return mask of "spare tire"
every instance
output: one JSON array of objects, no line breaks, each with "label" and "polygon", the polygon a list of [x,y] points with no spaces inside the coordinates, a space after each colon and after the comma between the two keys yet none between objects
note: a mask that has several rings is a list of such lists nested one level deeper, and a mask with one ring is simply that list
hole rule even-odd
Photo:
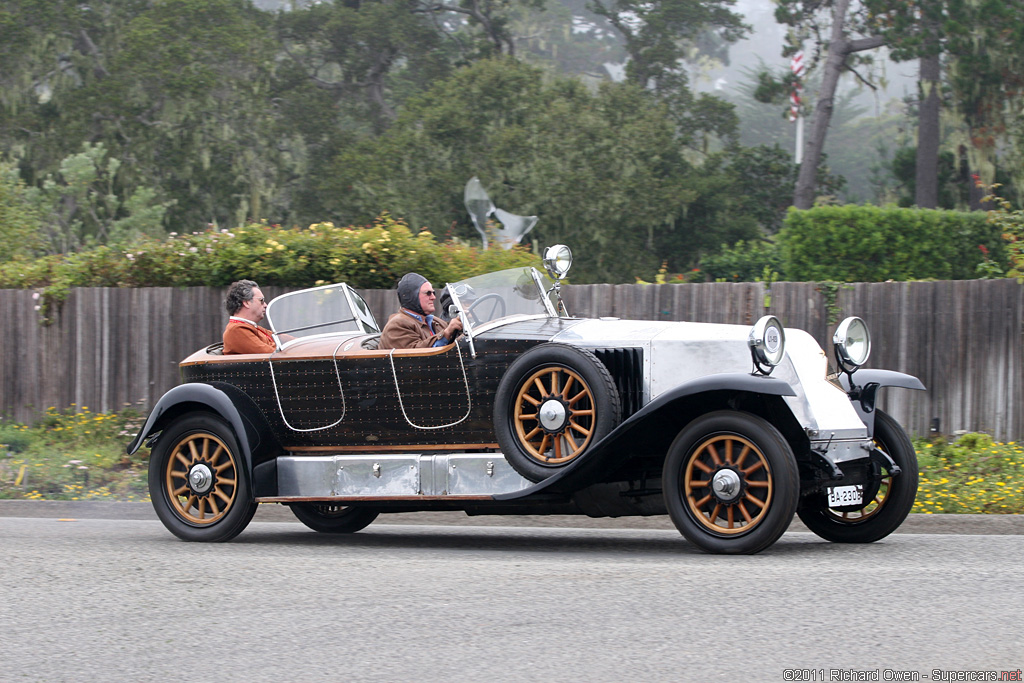
[{"label": "spare tire", "polygon": [[607,369],[593,353],[584,349],[557,343],[544,343],[526,352],[509,367],[499,385],[495,400],[494,424],[497,441],[510,465],[525,478],[535,482],[543,480],[576,460],[619,424],[621,415],[620,398],[613,379]]}]

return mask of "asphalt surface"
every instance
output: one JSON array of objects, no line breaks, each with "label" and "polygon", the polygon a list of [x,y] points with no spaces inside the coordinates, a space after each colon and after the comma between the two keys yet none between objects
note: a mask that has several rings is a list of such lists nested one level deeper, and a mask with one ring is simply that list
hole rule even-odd
[{"label": "asphalt surface", "polygon": [[[702,553],[672,529],[524,526],[532,520],[439,515],[394,515],[354,535],[320,535],[297,523],[255,521],[230,544],[182,543],[147,516],[146,505],[30,503],[4,506],[0,526],[0,681],[179,681],[201,682],[324,681],[461,681],[714,682],[897,680],[1001,680],[964,676],[964,672],[1015,673],[1024,663],[1020,616],[1024,611],[1024,536],[1016,534],[950,533],[950,525],[996,527],[1005,521],[914,518],[907,525],[929,525],[930,533],[899,533],[869,545],[831,544],[807,532],[789,531],[774,546],[755,556],[715,556]],[[259,515],[289,520],[291,514],[272,505]],[[540,519],[541,523],[584,522],[586,518]]]},{"label": "asphalt surface", "polygon": [[[667,515],[651,517],[596,518],[567,515],[526,515],[470,516],[460,512],[420,512],[381,515],[373,525],[390,524],[524,527],[546,527],[596,529],[652,529],[675,530]],[[0,500],[0,517],[101,519],[124,520],[158,520],[150,503],[141,503],[89,501],[46,501]],[[991,515],[911,514],[896,533],[928,534],[1024,535],[1024,515]],[[254,519],[255,522],[297,522],[287,506],[276,504],[261,504]],[[795,517],[788,531],[807,532],[806,527]]]}]

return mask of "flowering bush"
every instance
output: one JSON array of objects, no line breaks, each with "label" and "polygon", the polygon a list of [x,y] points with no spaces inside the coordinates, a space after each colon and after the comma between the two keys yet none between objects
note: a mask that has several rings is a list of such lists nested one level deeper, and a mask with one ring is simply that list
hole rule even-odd
[{"label": "flowering bush", "polygon": [[229,230],[210,230],[188,234],[171,233],[166,239],[142,237],[123,247],[103,246],[72,254],[51,256],[33,260],[20,259],[0,264],[0,288],[38,288],[43,290],[43,314],[54,300],[62,300],[71,287],[225,286],[241,278],[251,278],[265,285],[305,287],[323,283],[343,281],[356,288],[392,288],[405,272],[416,271],[433,281],[450,281],[505,268],[538,264],[539,259],[524,248],[482,250],[455,242],[440,242],[426,229],[414,233],[404,222],[385,213],[366,226],[338,227],[329,222],[313,224],[304,230],[260,223]]},{"label": "flowering bush", "polygon": [[1000,185],[993,185],[984,200],[995,205],[994,209],[988,211],[988,221],[1000,230],[1003,238],[1007,243],[1009,267],[1005,274],[1011,277],[1017,277],[1019,281],[1024,282],[1024,211],[1020,210],[1012,211],[1010,203],[1003,198],[995,194]]}]

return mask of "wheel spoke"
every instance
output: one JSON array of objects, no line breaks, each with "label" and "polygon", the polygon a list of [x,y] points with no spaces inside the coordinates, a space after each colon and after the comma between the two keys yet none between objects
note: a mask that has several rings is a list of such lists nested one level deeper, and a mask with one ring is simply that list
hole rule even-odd
[{"label": "wheel spoke", "polygon": [[538,449],[539,454],[549,460],[546,455],[547,446],[550,436],[549,434],[545,433],[543,437],[540,445]]},{"label": "wheel spoke", "polygon": [[521,414],[516,417],[521,421],[534,420],[538,420],[538,414]]},{"label": "wheel spoke", "polygon": [[[574,421],[570,420],[569,426],[584,435],[588,437],[591,433],[591,431],[581,426]],[[565,431],[568,433],[568,430]]]},{"label": "wheel spoke", "polygon": [[694,460],[692,464],[706,474],[712,474],[713,469],[703,463],[699,460]]},{"label": "wheel spoke", "polygon": [[207,502],[211,509],[213,516],[219,516],[220,510],[216,504],[216,502],[212,496],[207,498]]},{"label": "wheel spoke", "polygon": [[175,453],[175,459],[182,463],[186,469],[186,470],[190,467],[191,463],[179,449]]},{"label": "wheel spoke", "polygon": [[191,439],[193,440],[188,441],[188,445],[192,458],[192,463],[199,459],[199,454],[195,443],[195,439]]},{"label": "wheel spoke", "polygon": [[229,504],[231,503],[231,497],[227,496],[219,487],[214,490],[214,494],[218,496],[224,503]]},{"label": "wheel spoke", "polygon": [[203,439],[202,450],[202,458],[208,461],[210,440],[208,439]]},{"label": "wheel spoke", "polygon": [[220,456],[224,451],[224,448],[219,443],[209,461],[211,466],[215,465],[218,461]]},{"label": "wheel spoke", "polygon": [[729,530],[734,528],[734,506],[729,505],[727,509],[727,521]]},{"label": "wheel spoke", "polygon": [[734,464],[737,468],[741,467],[743,463],[751,449],[750,449],[749,445],[744,444],[744,446],[738,458]]},{"label": "wheel spoke", "polygon": [[175,497],[181,496],[188,492],[190,488],[186,485],[184,485],[171,492],[171,495]]},{"label": "wheel spoke", "polygon": [[745,501],[741,500],[737,502],[737,507],[740,511],[745,520],[748,524],[752,522],[752,518],[743,503]]},{"label": "wheel spoke", "polygon": [[226,462],[213,468],[215,473],[219,474],[226,469],[231,468],[233,464],[230,460]]},{"label": "wheel spoke", "polygon": [[589,390],[585,388],[582,391],[568,401],[569,405],[572,406],[576,403],[581,399],[585,397],[589,396]]},{"label": "wheel spoke", "polygon": [[561,394],[564,399],[568,398],[569,389],[573,383],[575,378],[574,376],[570,374],[567,379],[565,384],[562,389]]},{"label": "wheel spoke", "polygon": [[220,486],[224,485],[237,486],[237,480],[235,479],[218,478],[217,485]]},{"label": "wheel spoke", "polygon": [[570,430],[566,430],[562,433],[564,437],[570,446],[571,448],[570,454],[574,454],[579,450],[579,446],[572,437]]},{"label": "wheel spoke", "polygon": [[523,393],[521,396],[522,399],[535,407],[539,406],[541,404],[541,400],[533,398],[533,397],[526,393]]},{"label": "wheel spoke", "polygon": [[579,416],[594,416],[594,409],[578,410],[572,410],[572,414],[574,417]]},{"label": "wheel spoke", "polygon": [[744,499],[749,501],[755,504],[758,508],[763,509],[765,508],[765,503],[753,496],[748,493],[744,496]]},{"label": "wheel spoke", "polygon": [[694,503],[695,507],[699,508],[706,504],[712,497],[712,494],[709,493],[704,497]]},{"label": "wheel spoke", "polygon": [[530,440],[540,432],[542,431],[539,425],[523,437],[527,440]]},{"label": "wheel spoke", "polygon": [[561,459],[562,455],[561,454],[561,439],[557,436],[553,439],[554,443],[554,451],[555,459]]},{"label": "wheel spoke", "polygon": [[553,370],[550,372],[551,378],[551,388],[550,395],[554,396],[560,393],[558,389],[559,370]]},{"label": "wheel spoke", "polygon": [[725,442],[725,454],[724,459],[726,464],[732,464],[733,441],[730,439]]},{"label": "wheel spoke", "polygon": [[198,502],[198,515],[200,520],[205,520],[205,516],[206,500],[205,498],[200,498]]},{"label": "wheel spoke", "polygon": [[691,480],[690,485],[692,487],[703,487],[708,486],[712,483],[711,480],[704,481],[702,480]]},{"label": "wheel spoke", "polygon": [[547,393],[547,391],[539,377],[536,377],[534,380],[535,385],[539,390],[541,396],[545,396]]},{"label": "wheel spoke", "polygon": [[747,488],[768,488],[771,484],[767,481],[747,481]]},{"label": "wheel spoke", "polygon": [[711,523],[714,523],[718,518],[720,510],[722,506],[718,503],[716,503],[710,516]]},{"label": "wheel spoke", "polygon": [[711,456],[714,464],[722,467],[723,463],[719,456],[717,451],[714,446],[714,445],[709,443],[706,449]]},{"label": "wheel spoke", "polygon": [[750,474],[764,467],[764,462],[759,460],[759,461],[750,467],[741,471],[745,474],[748,478]]}]

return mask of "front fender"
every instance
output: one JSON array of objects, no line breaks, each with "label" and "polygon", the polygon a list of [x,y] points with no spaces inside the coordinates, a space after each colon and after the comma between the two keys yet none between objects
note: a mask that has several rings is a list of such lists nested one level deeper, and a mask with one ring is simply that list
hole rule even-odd
[{"label": "front fender", "polygon": [[875,404],[877,399],[877,390],[882,387],[891,386],[919,390],[927,390],[919,378],[908,374],[895,371],[880,369],[859,369],[851,376],[844,373],[840,374],[839,379],[844,389],[850,397],[852,403],[868,430],[869,435],[873,435],[874,427]]},{"label": "front fender", "polygon": [[[631,416],[574,462],[537,484],[517,492],[494,496],[498,500],[510,500],[527,497],[534,494],[552,492],[571,492],[597,482],[602,474],[622,459],[623,446],[631,443],[647,428],[649,419],[658,419],[656,415],[672,403],[703,394],[726,391],[738,394],[749,394],[775,396],[795,396],[796,392],[788,382],[780,379],[743,373],[723,373],[707,376],[685,383],[659,396]],[[677,425],[676,433],[686,425],[687,420]],[[687,417],[696,418],[697,413]]]}]

